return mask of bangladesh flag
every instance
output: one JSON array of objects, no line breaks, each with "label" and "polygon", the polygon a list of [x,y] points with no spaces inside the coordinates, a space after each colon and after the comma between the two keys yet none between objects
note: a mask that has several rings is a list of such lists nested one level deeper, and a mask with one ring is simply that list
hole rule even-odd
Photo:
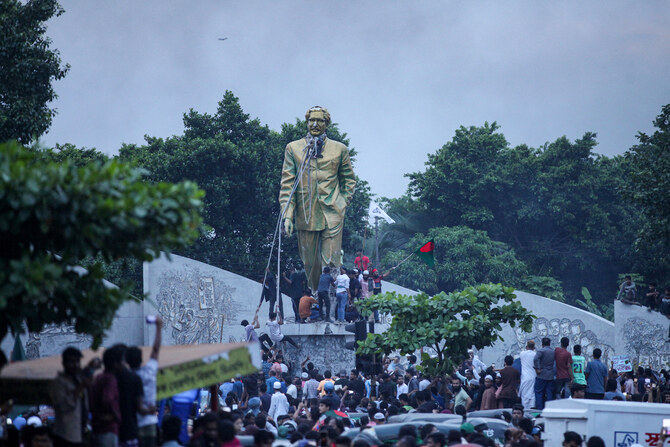
[{"label": "bangladesh flag", "polygon": [[434,256],[434,246],[435,248],[434,240],[430,240],[423,245],[415,252],[419,258],[429,266],[433,267],[435,263]]}]

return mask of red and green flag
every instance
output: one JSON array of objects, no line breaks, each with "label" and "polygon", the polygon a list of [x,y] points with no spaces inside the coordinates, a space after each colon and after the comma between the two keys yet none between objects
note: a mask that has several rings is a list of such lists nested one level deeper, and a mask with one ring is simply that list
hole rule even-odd
[{"label": "red and green flag", "polygon": [[429,266],[433,267],[435,263],[434,256],[434,246],[435,248],[434,240],[430,240],[423,245],[419,248],[415,252],[418,257]]}]

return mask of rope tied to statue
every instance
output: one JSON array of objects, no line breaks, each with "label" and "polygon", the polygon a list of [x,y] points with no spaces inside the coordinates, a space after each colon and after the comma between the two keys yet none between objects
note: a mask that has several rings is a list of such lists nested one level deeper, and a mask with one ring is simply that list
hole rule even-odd
[{"label": "rope tied to statue", "polygon": [[314,189],[312,179],[312,173],[317,165],[312,166],[311,159],[323,158],[322,152],[324,143],[327,135],[324,133],[318,136],[313,136],[308,133],[306,137],[307,144],[303,150],[303,163],[306,159],[308,167],[307,167],[309,202],[308,209],[305,205],[305,197],[303,180],[301,174],[300,179],[302,206],[305,222],[308,226],[312,214],[313,198]]}]

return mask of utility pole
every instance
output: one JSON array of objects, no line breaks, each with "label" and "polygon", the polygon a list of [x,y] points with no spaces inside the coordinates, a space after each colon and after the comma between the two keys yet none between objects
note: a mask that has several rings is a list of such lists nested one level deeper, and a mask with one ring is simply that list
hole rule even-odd
[{"label": "utility pole", "polygon": [[375,268],[379,270],[381,275],[381,269],[379,257],[378,238],[378,225],[379,217],[375,216]]}]

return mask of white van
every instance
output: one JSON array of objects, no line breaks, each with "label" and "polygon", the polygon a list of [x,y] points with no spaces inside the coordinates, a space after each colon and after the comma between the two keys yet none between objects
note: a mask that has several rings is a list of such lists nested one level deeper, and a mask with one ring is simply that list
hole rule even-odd
[{"label": "white van", "polygon": [[656,447],[659,435],[662,428],[664,419],[670,419],[670,405],[666,404],[580,399],[561,399],[547,402],[546,406],[541,415],[545,422],[545,430],[543,437],[545,447],[562,447],[563,433],[567,431],[573,431],[579,434],[585,440],[592,436],[600,436],[608,447],[629,447],[633,444],[639,444],[645,447]]}]

